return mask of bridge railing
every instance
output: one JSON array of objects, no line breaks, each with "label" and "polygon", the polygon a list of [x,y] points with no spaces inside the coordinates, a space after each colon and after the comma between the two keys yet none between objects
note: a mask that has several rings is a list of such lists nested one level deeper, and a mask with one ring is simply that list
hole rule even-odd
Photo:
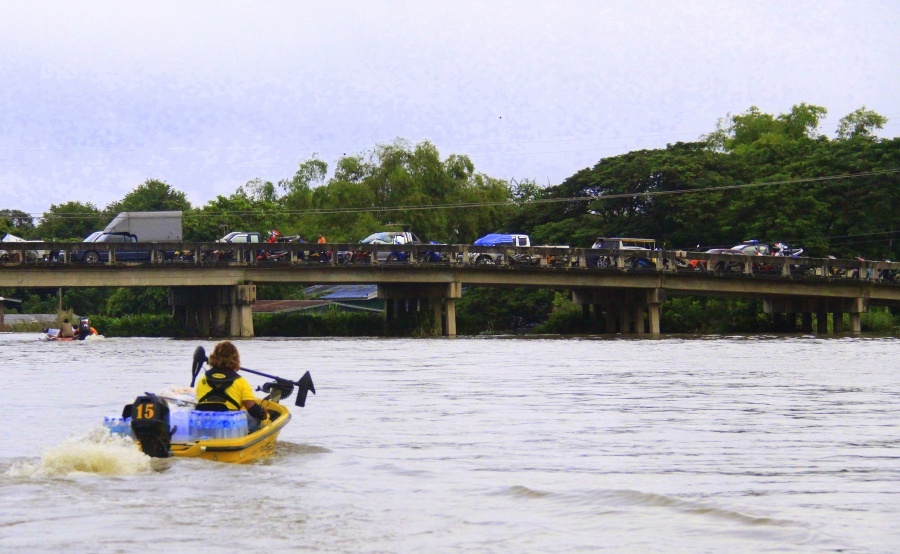
[{"label": "bridge railing", "polygon": [[[711,274],[718,276],[757,276],[873,280],[900,283],[900,262],[845,259],[772,256],[756,256],[676,250],[629,250],[574,248],[561,246],[493,247],[458,244],[410,244],[402,245],[339,243],[327,244],[293,243],[114,243],[12,242],[0,244],[0,268],[24,266],[113,266],[151,264],[206,267],[220,266],[301,267],[323,264],[338,266],[363,265],[406,265],[441,264],[478,268],[542,268],[571,271],[661,272]],[[97,257],[85,257],[86,252],[97,252]]]}]

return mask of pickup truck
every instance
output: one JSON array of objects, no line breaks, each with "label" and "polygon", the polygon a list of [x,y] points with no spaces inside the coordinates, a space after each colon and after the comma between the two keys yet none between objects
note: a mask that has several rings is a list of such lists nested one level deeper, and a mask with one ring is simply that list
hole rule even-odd
[{"label": "pickup truck", "polygon": [[[532,246],[529,236],[524,234],[508,234],[492,233],[480,238],[473,243],[474,246],[509,246],[519,248],[528,248]],[[567,246],[553,246],[549,248],[559,249],[545,256],[548,265],[567,265],[571,262]],[[502,262],[504,254],[492,252],[474,252],[469,254],[469,261],[478,264],[496,264]],[[508,262],[515,264],[535,265],[541,262],[541,256],[525,253],[517,253],[512,255]]]},{"label": "pickup truck", "polygon": [[[69,252],[70,260],[75,262],[96,263],[109,261],[109,251],[93,248],[91,244],[105,243],[128,244],[139,242],[137,236],[127,232],[95,232],[86,238],[78,248]],[[152,250],[121,248],[115,250],[115,260],[121,262],[150,262]],[[175,251],[167,251],[163,253],[164,259],[172,259]]]},{"label": "pickup truck", "polygon": [[[359,244],[392,244],[396,245],[415,244],[423,244],[418,236],[411,232],[405,231],[385,231],[372,234],[361,240]],[[378,252],[376,257],[377,261],[381,262],[408,261],[409,252],[386,252]],[[353,252],[352,257],[352,262],[362,262],[369,261],[370,252],[365,250]]]},{"label": "pickup truck", "polygon": [[[491,233],[476,240],[473,244],[475,246],[500,246],[531,247],[530,236],[522,234],[511,234]],[[501,262],[503,258],[503,254],[499,253],[476,253],[469,253],[470,262],[478,264],[496,264]]]},{"label": "pickup truck", "polygon": [[[235,231],[227,234],[215,242],[222,243],[236,243],[240,244],[253,243],[263,243],[262,236],[259,232],[247,232]],[[202,252],[200,258],[200,262],[218,262],[233,261],[235,258],[235,250],[216,249],[211,251]],[[253,257],[257,257],[260,253],[256,252]]]},{"label": "pickup truck", "polygon": [[655,262],[646,254],[657,249],[655,239],[612,237],[598,237],[590,248],[620,251],[622,256],[612,255],[586,255],[586,266],[591,267],[606,268],[611,266],[617,268],[620,256],[624,267],[635,269],[655,268]]}]

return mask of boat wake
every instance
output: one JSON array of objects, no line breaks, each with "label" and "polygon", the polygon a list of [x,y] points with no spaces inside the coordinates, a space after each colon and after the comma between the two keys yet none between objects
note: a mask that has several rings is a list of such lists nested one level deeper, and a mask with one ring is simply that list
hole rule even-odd
[{"label": "boat wake", "polygon": [[314,454],[330,453],[331,450],[319,446],[302,444],[285,441],[279,441],[276,447],[273,457],[273,461],[285,458],[291,458],[299,456],[304,456]]},{"label": "boat wake", "polygon": [[78,477],[92,475],[115,476],[132,475],[157,471],[151,458],[139,451],[130,437],[111,435],[106,427],[98,427],[81,437],[72,437],[57,445],[47,448],[38,462],[21,462],[13,464],[6,472],[9,477],[32,478],[37,479]]}]

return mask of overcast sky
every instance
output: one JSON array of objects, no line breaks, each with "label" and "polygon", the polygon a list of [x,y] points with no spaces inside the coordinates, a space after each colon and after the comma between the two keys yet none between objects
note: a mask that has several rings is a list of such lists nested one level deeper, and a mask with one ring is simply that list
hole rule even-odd
[{"label": "overcast sky", "polygon": [[607,156],[694,139],[715,129],[718,118],[756,106],[768,113],[781,114],[802,101],[822,106],[830,111],[820,131],[833,137],[839,118],[864,105],[891,119],[881,136],[900,135],[900,2],[892,0],[757,2],[699,1],[360,1],[56,2],[0,0],[0,207],[39,214],[53,205],[76,199],[103,208],[150,178],[165,180],[198,207],[256,177],[274,181],[292,176],[299,162],[316,153],[327,162],[400,138],[432,141],[443,155],[470,155],[477,170],[495,177],[554,184]]}]

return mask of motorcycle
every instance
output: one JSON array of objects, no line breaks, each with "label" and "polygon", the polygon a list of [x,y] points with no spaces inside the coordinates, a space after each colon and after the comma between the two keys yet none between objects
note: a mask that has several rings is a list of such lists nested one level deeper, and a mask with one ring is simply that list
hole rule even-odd
[{"label": "motorcycle", "polygon": [[[285,260],[290,260],[290,250],[285,250],[272,249],[260,251],[257,257],[257,262],[277,262]],[[298,236],[284,237],[279,234],[277,240],[268,242],[267,244],[292,243],[305,243],[305,240]],[[302,250],[297,250],[296,255],[298,260],[305,260],[305,252]]]}]

